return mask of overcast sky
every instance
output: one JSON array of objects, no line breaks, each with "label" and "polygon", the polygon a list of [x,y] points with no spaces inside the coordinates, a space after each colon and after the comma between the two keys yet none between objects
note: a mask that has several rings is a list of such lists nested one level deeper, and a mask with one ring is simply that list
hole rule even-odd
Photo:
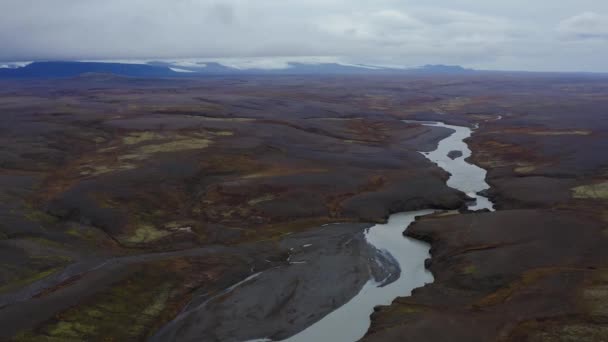
[{"label": "overcast sky", "polygon": [[0,61],[16,61],[70,59],[139,59],[252,57],[318,56],[323,59],[347,62],[403,66],[442,63],[489,69],[590,71],[608,71],[608,0],[314,0],[0,0]]}]

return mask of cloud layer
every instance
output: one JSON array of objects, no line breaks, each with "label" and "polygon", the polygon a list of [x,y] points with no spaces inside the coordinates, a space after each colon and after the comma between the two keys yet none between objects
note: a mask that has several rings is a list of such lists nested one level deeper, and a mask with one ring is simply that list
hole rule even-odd
[{"label": "cloud layer", "polygon": [[0,61],[55,59],[74,59],[179,58],[183,57],[220,58],[268,57],[285,60],[285,56],[311,56],[323,60],[340,60],[344,62],[405,66],[433,63],[460,64],[471,67],[503,69],[608,71],[605,61],[608,57],[608,2],[601,0],[562,1],[558,4],[548,0],[503,2],[470,0],[430,0],[425,2],[402,0],[162,0],[3,0],[0,7]]},{"label": "cloud layer", "polygon": [[563,38],[571,40],[583,40],[592,39],[605,40],[608,44],[608,16],[600,15],[593,12],[585,12],[566,19],[560,22],[558,26],[558,31]]}]

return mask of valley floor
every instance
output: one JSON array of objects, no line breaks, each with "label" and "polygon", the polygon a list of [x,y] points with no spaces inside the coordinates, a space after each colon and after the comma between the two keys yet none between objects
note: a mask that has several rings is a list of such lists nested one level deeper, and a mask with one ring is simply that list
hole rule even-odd
[{"label": "valley floor", "polygon": [[[401,341],[406,336],[416,341],[539,341],[600,340],[608,338],[608,213],[606,206],[608,199],[608,79],[582,75],[494,75],[479,76],[395,77],[243,77],[188,80],[83,77],[52,81],[2,81],[0,88],[0,234],[0,339],[20,341],[191,339],[240,340],[262,335],[279,339],[290,336],[351,299],[371,276],[365,260],[376,253],[361,237],[364,229],[396,212],[432,208],[442,211],[415,223],[405,234],[432,243],[430,264],[436,282],[375,311],[365,341]],[[450,214],[464,206],[466,195],[445,185],[448,175],[418,152],[434,150],[438,141],[450,134],[446,129],[401,122],[405,119],[437,121],[478,128],[467,142],[473,152],[470,161],[488,170],[489,195],[497,205],[498,212]],[[293,279],[281,288],[254,287],[233,297],[230,289],[251,277]],[[290,298],[297,286],[310,287],[309,296]],[[332,265],[328,274],[315,273],[317,264]],[[169,333],[198,325],[188,336]],[[238,309],[253,306],[255,312]],[[240,305],[255,300],[259,305]]]}]

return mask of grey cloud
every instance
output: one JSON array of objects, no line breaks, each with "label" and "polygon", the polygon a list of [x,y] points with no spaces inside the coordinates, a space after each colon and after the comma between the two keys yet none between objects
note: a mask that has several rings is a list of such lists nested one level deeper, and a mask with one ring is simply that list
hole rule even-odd
[{"label": "grey cloud", "polygon": [[557,30],[563,39],[604,39],[608,40],[608,16],[600,15],[593,12],[584,12],[561,21],[558,26]]},{"label": "grey cloud", "polygon": [[[408,0],[188,0],[2,0],[0,6],[0,61],[55,59],[142,59],[196,57],[201,59],[226,57],[231,58],[296,56],[301,59],[308,56],[358,63],[410,66],[431,63],[450,63],[481,68],[542,70],[552,69],[571,70],[608,71],[604,60],[608,55],[608,47],[597,43],[608,35],[605,23],[608,5],[605,0],[587,0],[556,2],[551,0],[512,0],[508,2],[469,0],[429,0],[424,2]],[[583,8],[590,12],[581,14]],[[573,51],[571,44],[578,44]]]},{"label": "grey cloud", "polygon": [[211,17],[215,18],[225,25],[229,25],[234,23],[235,19],[235,15],[234,10],[232,6],[228,4],[216,3],[210,7]]}]

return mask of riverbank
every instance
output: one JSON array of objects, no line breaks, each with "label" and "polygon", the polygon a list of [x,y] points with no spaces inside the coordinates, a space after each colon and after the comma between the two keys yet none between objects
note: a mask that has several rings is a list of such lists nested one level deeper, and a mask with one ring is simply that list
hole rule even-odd
[{"label": "riverbank", "polygon": [[[389,305],[396,297],[407,295],[414,289],[433,281],[433,275],[424,267],[424,262],[429,256],[429,244],[412,238],[402,237],[403,230],[419,218],[431,214],[432,210],[418,211],[392,214],[387,223],[375,225],[367,230],[365,236],[367,242],[371,247],[380,251],[390,259],[394,260],[398,273],[392,272],[385,278],[376,276],[371,278],[359,292],[348,302],[303,331],[285,340],[289,342],[328,341],[344,342],[357,341],[366,334],[370,324],[370,316],[377,305]],[[373,260],[369,260],[370,266],[374,267]]]},{"label": "riverbank", "polygon": [[365,239],[364,230],[371,226],[366,224],[331,224],[305,232],[290,235],[280,242],[281,247],[289,252],[289,257],[282,265],[266,270],[213,298],[203,296],[190,302],[179,315],[156,334],[151,341],[242,341],[264,338],[280,340],[293,335],[346,303],[359,292],[371,277],[382,281],[399,272],[399,265],[369,244]]},{"label": "riverbank", "polygon": [[[401,273],[396,282],[386,285],[377,283],[372,280],[348,303],[297,335],[287,340],[293,342],[319,340],[344,341],[357,341],[365,335],[370,324],[370,316],[376,306],[389,304],[397,297],[410,295],[413,290],[433,281],[433,277],[424,267],[429,247],[417,240],[402,237],[403,233],[418,217],[432,214],[433,210],[415,212],[406,212],[392,215],[386,225],[377,225],[368,230],[366,236],[369,243],[391,255],[398,261],[401,268]],[[473,133],[468,127],[449,125],[438,122],[403,121],[409,124],[419,124],[430,127],[440,127],[450,130],[450,135],[442,139],[434,150],[420,153],[450,174],[446,184],[452,188],[466,193],[472,201],[466,208],[471,211],[482,210],[493,210],[493,203],[479,193],[490,188],[485,181],[486,171],[465,161],[472,154],[465,141]],[[460,152],[460,157],[450,157],[450,153],[456,151]]]},{"label": "riverbank", "polygon": [[[372,318],[372,326],[363,341],[403,341],[403,335],[414,341],[515,342],[608,341],[608,318],[608,266],[606,197],[601,190],[605,180],[605,159],[599,156],[605,144],[605,129],[599,121],[591,118],[593,108],[580,104],[588,110],[586,119],[576,118],[566,111],[545,111],[536,107],[505,116],[500,120],[487,120],[469,141],[475,154],[469,160],[488,169],[489,196],[497,203],[498,212],[429,216],[417,222],[407,231],[408,235],[431,243],[432,258],[428,264],[435,277],[435,282],[415,291],[411,297],[397,299],[392,305],[378,308]],[[577,124],[590,130],[571,130]],[[560,103],[565,104],[566,100],[556,99]]]},{"label": "riverbank", "polygon": [[[169,340],[192,341],[202,338],[209,341],[276,340],[301,341],[328,339],[335,341],[353,341],[363,337],[369,325],[369,317],[376,305],[389,305],[394,298],[408,294],[414,289],[432,281],[432,277],[423,265],[428,256],[428,247],[416,240],[403,238],[402,233],[418,216],[431,214],[432,210],[424,211],[395,214],[390,217],[387,224],[376,225],[363,233],[361,226],[340,224],[330,225],[308,232],[291,235],[281,241],[281,246],[290,250],[288,264],[256,274],[233,286],[218,296],[193,300],[178,317],[164,327],[152,340]],[[470,192],[473,199],[488,186],[484,183],[485,171],[463,161],[471,154],[463,140],[470,136],[469,128],[437,124],[428,124],[451,129],[451,134],[440,141],[436,150],[423,153],[426,157],[452,172],[448,180],[456,189]],[[461,150],[461,158],[447,158],[446,148]],[[484,206],[484,202],[469,206]],[[265,297],[265,301],[258,301],[261,296]]]},{"label": "riverbank", "polygon": [[[404,238],[401,233],[419,216],[431,214],[432,210],[408,212],[391,215],[387,223],[371,227],[364,234],[360,225],[333,224],[309,232],[291,235],[281,241],[281,246],[290,250],[289,264],[256,274],[217,297],[192,301],[178,317],[164,327],[153,339],[160,341],[172,340],[193,341],[201,338],[211,341],[275,340],[298,341],[320,340],[353,341],[363,337],[369,326],[369,318],[376,305],[389,305],[394,298],[408,294],[414,289],[432,281],[432,275],[423,267],[428,255],[428,246],[416,240]],[[436,150],[423,153],[427,158],[452,172],[448,180],[458,190],[472,193],[471,198],[476,198],[478,192],[487,188],[484,181],[485,171],[463,161],[471,154],[463,140],[470,136],[471,129],[437,123],[427,125],[450,129],[450,134],[439,142]],[[454,167],[443,161],[446,147],[463,151],[461,158],[449,158]],[[472,205],[484,206],[484,202]]]},{"label": "riverbank", "polygon": [[433,246],[429,266],[435,277],[435,282],[415,291],[413,296],[396,300],[391,306],[378,308],[372,318],[372,327],[363,341],[402,341],[404,335],[416,341],[535,341],[542,337],[547,341],[561,341],[561,337],[570,336],[570,340],[600,341],[605,339],[605,329],[598,325],[606,314],[605,306],[607,272],[603,265],[608,256],[605,246],[602,224],[590,218],[581,218],[573,211],[510,210],[493,213],[464,214],[445,217],[429,217],[417,222],[409,228],[406,235],[427,241]]}]

